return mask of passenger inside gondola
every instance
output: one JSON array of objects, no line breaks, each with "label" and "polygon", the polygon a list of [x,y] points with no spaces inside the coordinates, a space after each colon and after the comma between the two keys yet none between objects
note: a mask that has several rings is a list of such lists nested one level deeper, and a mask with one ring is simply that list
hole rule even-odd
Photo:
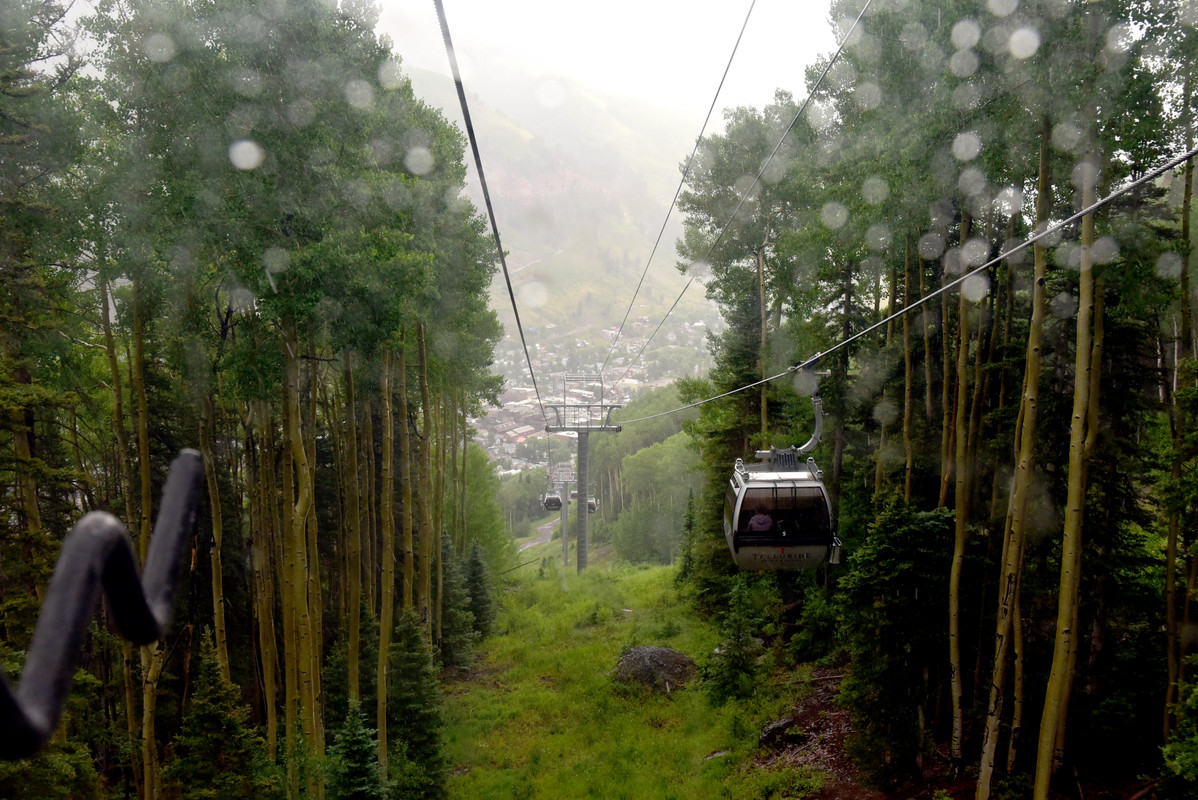
[{"label": "passenger inside gondola", "polygon": [[762,509],[757,509],[749,520],[748,529],[751,532],[769,532],[773,527],[773,518]]}]

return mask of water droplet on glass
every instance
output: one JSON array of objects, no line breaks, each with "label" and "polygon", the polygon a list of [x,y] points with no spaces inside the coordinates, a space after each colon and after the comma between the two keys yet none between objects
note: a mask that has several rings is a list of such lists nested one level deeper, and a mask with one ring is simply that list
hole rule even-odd
[{"label": "water droplet on glass", "polygon": [[963,194],[967,196],[979,194],[985,190],[986,182],[985,175],[978,169],[974,167],[970,167],[962,171],[958,183],[958,187]]},{"label": "water droplet on glass", "polygon": [[966,18],[957,22],[952,29],[950,39],[955,48],[962,50],[973,48],[981,38],[981,30],[978,24],[972,19]]},{"label": "water droplet on glass", "polygon": [[878,84],[871,81],[865,81],[857,86],[853,96],[855,102],[862,110],[871,110],[876,108],[881,104],[882,96],[882,92]]},{"label": "water droplet on glass", "polygon": [[286,115],[289,123],[296,128],[302,128],[312,123],[315,119],[315,110],[313,105],[308,99],[301,99],[288,104],[286,111]]},{"label": "water droplet on glass", "polygon": [[286,271],[289,266],[289,255],[287,251],[278,247],[270,247],[263,253],[263,267],[264,273],[273,291],[277,291],[277,285],[275,276]]},{"label": "water droplet on glass", "polygon": [[1007,186],[1000,190],[995,197],[994,204],[995,209],[1001,214],[1005,216],[1011,216],[1017,213],[1021,210],[1023,201],[1023,195],[1020,188],[1013,186]]},{"label": "water droplet on glass", "polygon": [[964,264],[960,248],[955,246],[948,249],[945,253],[943,259],[943,267],[945,275],[960,275],[964,270]]},{"label": "water droplet on glass", "polygon": [[826,79],[830,85],[838,89],[844,89],[850,87],[857,82],[857,70],[850,62],[843,60],[838,60],[831,68],[828,72]]},{"label": "water droplet on glass", "polygon": [[958,50],[951,57],[949,63],[949,67],[954,76],[961,78],[967,78],[973,75],[979,67],[980,63],[979,58],[976,52],[972,50]]},{"label": "water droplet on glass", "polygon": [[1178,18],[1180,23],[1186,26],[1198,28],[1198,3],[1191,1],[1189,2],[1182,2],[1178,12]]},{"label": "water droplet on glass", "polygon": [[1079,189],[1093,188],[1096,184],[1098,176],[1098,170],[1096,164],[1090,161],[1082,161],[1075,165],[1072,171],[1071,176],[1072,183]]},{"label": "water droplet on glass", "polygon": [[862,194],[864,199],[872,205],[876,205],[885,201],[890,195],[890,191],[889,186],[886,180],[878,176],[872,176],[864,181],[862,185]]},{"label": "water droplet on glass", "polygon": [[848,210],[844,205],[838,202],[833,201],[824,205],[820,213],[821,220],[825,226],[831,229],[839,229],[847,222],[848,216]]},{"label": "water droplet on glass", "polygon": [[376,163],[383,165],[390,163],[394,154],[394,146],[392,142],[386,139],[380,138],[376,138],[367,143],[367,147]]},{"label": "water droplet on glass", "polygon": [[896,403],[892,400],[888,398],[884,398],[875,405],[872,414],[874,420],[881,424],[886,425],[892,424],[898,419],[899,411]]},{"label": "water droplet on glass", "polygon": [[542,283],[538,281],[532,281],[517,288],[517,292],[521,304],[530,307],[539,307],[545,304],[550,296],[547,287]]},{"label": "water droplet on glass", "polygon": [[1073,317],[1078,308],[1078,301],[1070,292],[1062,292],[1053,298],[1050,304],[1050,310],[1054,317],[1061,319],[1067,319]]},{"label": "water droplet on glass", "polygon": [[991,13],[1000,18],[1008,16],[1015,11],[1018,6],[1018,0],[988,0],[987,6]]},{"label": "water droplet on glass", "polygon": [[566,97],[566,90],[563,82],[553,79],[538,81],[535,92],[536,101],[543,107],[549,109],[559,108],[564,104]]},{"label": "water droplet on glass", "polygon": [[235,36],[240,40],[246,42],[258,42],[265,36],[265,23],[262,18],[254,14],[246,14],[239,19],[235,27]]},{"label": "water droplet on glass", "polygon": [[1036,228],[1036,235],[1044,234],[1042,238],[1038,240],[1042,247],[1054,247],[1062,241],[1063,237],[1063,229],[1060,227],[1053,227],[1046,223],[1039,223]]},{"label": "water droplet on glass", "polygon": [[243,139],[233,142],[230,146],[228,152],[230,162],[239,170],[253,170],[260,166],[265,158],[265,150],[255,142],[248,139]]},{"label": "water droplet on glass", "polygon": [[1102,264],[1107,264],[1116,260],[1120,252],[1119,244],[1115,238],[1111,236],[1103,236],[1096,240],[1092,246],[1091,250],[1095,263]]},{"label": "water droplet on glass", "polygon": [[370,186],[365,180],[354,180],[347,183],[342,190],[342,194],[347,203],[359,209],[366,209],[371,203],[373,198]]},{"label": "water droplet on glass", "polygon": [[1179,253],[1170,251],[1162,254],[1158,259],[1155,266],[1155,273],[1161,278],[1167,280],[1176,280],[1180,278],[1183,266],[1183,260]]},{"label": "water droplet on glass", "polygon": [[792,387],[796,394],[806,397],[812,396],[818,388],[818,378],[811,370],[803,369],[795,372],[791,383]]},{"label": "water droplet on glass", "polygon": [[806,118],[808,124],[814,131],[823,131],[829,128],[835,122],[835,113],[833,107],[825,101],[820,100],[809,104],[807,111]]},{"label": "water droplet on glass", "polygon": [[863,34],[863,29],[861,25],[857,24],[855,18],[846,16],[838,19],[833,23],[837,39],[844,40],[846,46],[852,47],[859,43]]},{"label": "water droplet on glass", "polygon": [[980,105],[981,99],[981,92],[979,88],[972,83],[961,83],[953,89],[952,96],[952,102],[954,107],[959,111],[967,112],[976,108]]},{"label": "water droplet on glass", "polygon": [[237,71],[234,77],[233,84],[234,90],[239,94],[245,97],[253,97],[259,94],[261,90],[261,79],[259,74],[256,70],[249,68],[244,68]]},{"label": "water droplet on glass", "polygon": [[229,302],[234,311],[238,313],[247,313],[253,309],[256,302],[256,298],[252,291],[242,286],[235,286],[229,293]]},{"label": "water droplet on glass", "polygon": [[962,161],[970,161],[977,157],[980,153],[982,144],[979,135],[971,131],[959,133],[955,138],[952,147],[953,156]]},{"label": "water droplet on glass", "polygon": [[887,225],[879,223],[870,226],[867,231],[865,237],[867,246],[873,250],[883,250],[891,244],[893,236],[891,230]]},{"label": "water droplet on glass", "polygon": [[410,200],[410,191],[408,187],[402,179],[396,178],[386,184],[382,190],[382,196],[385,203],[392,209],[400,210],[408,207]]},{"label": "water droplet on glass", "polygon": [[1073,242],[1065,242],[1058,246],[1055,251],[1055,256],[1057,264],[1073,270],[1080,270],[1082,250],[1080,244]]},{"label": "water droplet on glass", "polygon": [[925,260],[934,260],[944,253],[945,247],[945,241],[943,237],[936,233],[927,233],[922,236],[918,243],[918,249],[920,257]]},{"label": "water droplet on glass", "polygon": [[344,94],[347,102],[352,106],[360,110],[367,110],[373,105],[374,99],[374,90],[365,80],[357,79],[346,82],[344,89]]},{"label": "water droplet on glass", "polygon": [[859,266],[861,272],[866,275],[881,275],[885,270],[885,264],[881,258],[876,255],[869,255],[860,261]]},{"label": "water droplet on glass", "polygon": [[416,175],[423,176],[429,174],[434,169],[434,158],[432,153],[427,147],[419,146],[415,146],[409,149],[404,159],[404,166],[410,172]]},{"label": "water droplet on glass", "polygon": [[1134,35],[1132,29],[1127,25],[1123,23],[1116,23],[1108,30],[1106,38],[1106,50],[1112,54],[1122,54],[1127,53],[1130,49],[1134,41]]},{"label": "water droplet on glass", "polygon": [[1053,127],[1051,139],[1052,145],[1059,150],[1070,153],[1075,152],[1081,142],[1083,135],[1081,128],[1071,122],[1062,122]]},{"label": "water droplet on glass", "polygon": [[906,25],[900,34],[899,38],[904,47],[911,51],[919,51],[927,44],[928,38],[928,34],[924,26],[916,22],[911,22]]},{"label": "water droplet on glass", "polygon": [[264,252],[262,257],[264,268],[269,274],[278,274],[287,270],[290,263],[290,258],[289,253],[285,249],[278,247],[271,247]]},{"label": "water droplet on glass", "polygon": [[170,61],[176,53],[176,47],[174,41],[169,35],[160,32],[147,35],[142,41],[142,49],[147,58],[156,63],[164,63]]},{"label": "water droplet on glass", "polygon": [[765,163],[762,167],[760,173],[760,179],[762,183],[769,184],[777,184],[785,177],[787,169],[787,160],[783,155],[779,154]]},{"label": "water droplet on glass", "polygon": [[986,240],[980,237],[973,237],[966,242],[962,247],[962,253],[964,261],[969,265],[974,266],[979,266],[987,262],[990,252],[990,245]]},{"label": "water droplet on glass", "polygon": [[982,300],[989,294],[990,282],[989,276],[983,273],[979,273],[971,275],[962,282],[960,289],[962,295],[968,302],[977,302]]},{"label": "water droplet on glass", "polygon": [[383,88],[391,90],[399,88],[403,85],[404,80],[404,76],[401,69],[401,62],[396,59],[389,59],[382,62],[378,68],[377,75],[379,83]]},{"label": "water droplet on glass", "polygon": [[1036,29],[1029,27],[1022,27],[1015,30],[1011,35],[1008,41],[1008,49],[1012,56],[1018,59],[1026,59],[1035,54],[1040,44],[1040,36]]}]

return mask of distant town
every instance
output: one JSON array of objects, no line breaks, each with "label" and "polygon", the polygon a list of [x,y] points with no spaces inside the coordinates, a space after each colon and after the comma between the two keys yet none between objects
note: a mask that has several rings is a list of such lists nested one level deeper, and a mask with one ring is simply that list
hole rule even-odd
[{"label": "distant town", "polygon": [[[615,327],[604,329],[595,341],[562,335],[556,324],[526,328],[531,363],[535,371],[541,402],[548,404],[598,404],[602,392],[604,404],[625,405],[649,388],[670,384],[679,377],[702,375],[711,363],[705,340],[712,327],[704,322],[668,321],[646,347],[656,323],[642,317],[630,320],[613,348],[618,332]],[[518,335],[510,333],[496,346],[494,370],[505,377],[507,387],[500,396],[500,406],[487,409],[484,416],[470,420],[476,431],[475,438],[505,473],[545,466],[552,448],[549,438],[561,439],[572,451],[575,434],[568,432],[548,433]],[[578,376],[599,377],[593,381],[578,381]]]}]

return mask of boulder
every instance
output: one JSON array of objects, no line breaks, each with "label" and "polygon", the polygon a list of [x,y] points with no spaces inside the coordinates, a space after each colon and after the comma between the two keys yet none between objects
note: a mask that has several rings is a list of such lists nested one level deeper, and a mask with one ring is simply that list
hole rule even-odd
[{"label": "boulder", "polygon": [[627,684],[641,684],[655,691],[668,693],[682,686],[694,675],[695,665],[693,659],[681,653],[668,648],[653,646],[629,648],[621,657],[615,671],[616,679]]}]

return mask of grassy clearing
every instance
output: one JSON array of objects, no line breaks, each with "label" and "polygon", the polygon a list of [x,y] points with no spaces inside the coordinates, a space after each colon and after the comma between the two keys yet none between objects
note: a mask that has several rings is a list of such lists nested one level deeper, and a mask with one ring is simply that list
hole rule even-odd
[{"label": "grassy clearing", "polygon": [[[638,568],[599,564],[581,574],[560,565],[560,543],[529,548],[525,559],[546,556],[546,566],[529,565],[512,573],[494,636],[485,643],[472,678],[449,688],[447,746],[454,773],[449,786],[451,798],[680,798],[804,797],[792,774],[782,782],[749,767],[762,725],[791,707],[795,689],[772,683],[750,701],[712,708],[696,677],[690,688],[661,697],[617,684],[610,676],[624,648],[640,645],[662,645],[686,653],[701,663],[720,638],[708,622],[698,619],[673,588],[673,568]],[[819,775],[806,775],[803,783],[818,792]]]}]

